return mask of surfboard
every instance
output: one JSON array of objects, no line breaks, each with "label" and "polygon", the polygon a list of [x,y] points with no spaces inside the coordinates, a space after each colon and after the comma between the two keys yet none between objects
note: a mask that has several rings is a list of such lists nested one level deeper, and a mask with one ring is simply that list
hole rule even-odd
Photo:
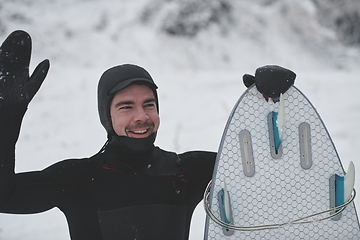
[{"label": "surfboard", "polygon": [[[244,92],[235,105],[226,124],[220,144],[214,169],[213,178],[204,195],[204,206],[207,213],[204,240],[214,239],[218,240],[229,239],[263,239],[273,240],[286,239],[360,239],[360,230],[358,217],[353,200],[356,192],[352,185],[344,187],[344,182],[354,181],[354,169],[352,163],[346,173],[343,167],[331,138],[319,114],[305,95],[293,85],[281,95],[280,101],[273,101],[265,98],[254,83]],[[350,196],[344,197],[344,190],[349,195],[350,191]]]}]

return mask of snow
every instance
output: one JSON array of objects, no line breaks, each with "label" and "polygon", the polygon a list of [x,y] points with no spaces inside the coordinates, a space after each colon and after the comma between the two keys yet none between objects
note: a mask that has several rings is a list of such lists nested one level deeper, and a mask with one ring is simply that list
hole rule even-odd
[{"label": "snow", "polygon": [[[106,134],[100,123],[97,113],[96,93],[97,81],[104,70],[117,64],[134,63],[145,67],[152,75],[159,88],[161,126],[155,144],[167,150],[181,152],[192,150],[205,150],[216,151],[228,116],[235,102],[245,89],[242,83],[242,75],[246,73],[254,74],[255,68],[268,64],[276,64],[290,69],[297,73],[295,84],[312,102],[322,117],[333,139],[346,170],[351,160],[359,171],[360,164],[355,158],[360,142],[360,130],[358,126],[360,117],[360,102],[358,95],[360,88],[359,74],[360,48],[342,46],[333,31],[318,24],[316,8],[310,0],[298,1],[284,0],[270,1],[234,1],[230,22],[209,25],[194,37],[179,37],[167,35],[162,29],[164,21],[170,20],[178,6],[173,2],[171,6],[160,1],[138,0],[102,0],[51,0],[13,0],[0,3],[0,41],[4,40],[9,33],[17,29],[23,29],[29,32],[33,40],[32,70],[43,58],[49,58],[51,63],[50,71],[42,87],[31,103],[24,119],[16,151],[16,172],[40,170],[62,159],[88,157],[97,152],[106,140]],[[69,239],[66,221],[60,210],[54,209],[44,213],[33,215],[18,215],[0,214],[0,239],[13,240]],[[200,203],[194,214],[190,236],[191,240],[202,239],[205,214]],[[144,10],[150,6],[157,6],[156,12],[145,23],[140,20]],[[356,207],[360,209],[360,198],[355,198]],[[356,189],[360,183],[360,174],[356,178]]]}]

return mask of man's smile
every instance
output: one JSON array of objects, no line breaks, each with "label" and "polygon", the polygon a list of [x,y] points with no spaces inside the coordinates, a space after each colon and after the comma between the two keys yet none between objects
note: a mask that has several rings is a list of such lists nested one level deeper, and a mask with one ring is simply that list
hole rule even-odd
[{"label": "man's smile", "polygon": [[144,129],[146,130],[142,130],[132,131],[133,133],[140,134],[146,133],[148,130],[149,129]]},{"label": "man's smile", "polygon": [[153,132],[152,130],[154,129],[154,125],[155,124],[146,122],[146,123],[139,124],[136,126],[131,126],[126,129],[126,133],[128,137],[137,138],[143,138],[148,136]]}]

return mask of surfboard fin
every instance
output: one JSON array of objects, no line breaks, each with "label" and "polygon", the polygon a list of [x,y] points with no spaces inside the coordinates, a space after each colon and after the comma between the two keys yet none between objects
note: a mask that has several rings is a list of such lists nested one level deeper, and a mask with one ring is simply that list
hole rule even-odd
[{"label": "surfboard fin", "polygon": [[[344,176],[340,176],[336,174],[333,175],[330,179],[330,206],[332,209],[341,206],[346,203],[351,199],[355,181],[355,168],[353,162],[350,162],[348,169],[348,170]],[[336,214],[332,219],[336,221],[340,219],[341,217],[341,213]],[[335,213],[340,211],[342,209],[338,209],[334,211],[330,214],[335,214]]]},{"label": "surfboard fin", "polygon": [[275,158],[280,158],[282,154],[280,147],[283,140],[283,136],[285,128],[285,107],[283,94],[280,94],[280,101],[279,105],[278,112],[274,111],[270,113],[268,121],[269,121],[270,140],[270,144],[274,149],[272,155]]},{"label": "surfboard fin", "polygon": [[273,129],[274,137],[275,151],[277,155],[279,151],[279,150],[282,140],[280,136],[280,131],[277,123],[278,121],[278,112],[272,112],[272,117]]},{"label": "surfboard fin", "polygon": [[[221,220],[227,224],[233,224],[233,218],[230,199],[229,193],[227,189],[227,185],[225,179],[224,181],[224,187],[219,191],[218,196],[219,206],[221,218]],[[226,236],[229,236],[233,234],[233,231],[228,228],[223,228],[223,231]]]},{"label": "surfboard fin", "polygon": [[278,128],[280,141],[281,143],[283,139],[283,135],[285,128],[285,107],[283,94],[281,92],[280,97],[280,101],[278,113],[278,117],[276,123]]},{"label": "surfboard fin", "polygon": [[336,201],[336,206],[341,206],[351,198],[351,194],[354,187],[355,179],[355,170],[353,162],[350,162],[347,173],[343,177],[336,174],[335,175],[335,181]]},{"label": "surfboard fin", "polygon": [[346,203],[351,197],[352,192],[354,187],[355,181],[355,168],[353,163],[352,160],[349,164],[348,170],[344,178],[344,199]]}]

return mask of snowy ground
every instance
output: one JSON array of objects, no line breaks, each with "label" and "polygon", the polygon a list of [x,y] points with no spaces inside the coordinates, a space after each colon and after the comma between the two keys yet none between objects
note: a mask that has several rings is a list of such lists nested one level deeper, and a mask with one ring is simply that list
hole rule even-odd
[{"label": "snowy ground", "polygon": [[[97,81],[104,70],[114,65],[125,63],[134,63],[144,66],[153,76],[159,88],[161,125],[156,144],[164,149],[179,152],[198,149],[216,151],[228,116],[235,102],[245,89],[242,83],[242,74],[253,73],[257,67],[267,64],[277,64],[291,69],[297,73],[296,85],[313,103],[322,117],[332,137],[344,166],[347,168],[349,161],[354,161],[357,171],[360,171],[357,149],[360,145],[360,131],[358,126],[360,118],[360,101],[357,96],[360,90],[359,49],[345,48],[338,43],[334,34],[316,23],[316,11],[310,1],[300,2],[280,0],[265,9],[250,1],[240,1],[234,5],[239,14],[234,17],[235,24],[233,28],[224,32],[213,26],[192,39],[169,37],[160,31],[161,16],[165,14],[163,8],[157,19],[143,25],[137,19],[143,8],[149,1],[115,0],[39,1],[35,3],[17,0],[3,2],[0,17],[7,28],[0,38],[1,42],[14,29],[24,29],[32,35],[34,50],[31,69],[43,58],[50,58],[51,68],[47,78],[39,92],[33,100],[25,117],[17,149],[16,172],[40,170],[62,159],[90,156],[99,150],[107,138],[97,116],[96,91]],[[0,240],[69,239],[65,217],[55,209],[45,213],[24,216],[0,214]],[[200,203],[194,215],[190,240],[202,239],[205,214]],[[357,190],[360,183],[360,173],[355,180]],[[360,209],[360,199],[356,198],[356,207]],[[14,18],[15,12],[23,17]]]}]

